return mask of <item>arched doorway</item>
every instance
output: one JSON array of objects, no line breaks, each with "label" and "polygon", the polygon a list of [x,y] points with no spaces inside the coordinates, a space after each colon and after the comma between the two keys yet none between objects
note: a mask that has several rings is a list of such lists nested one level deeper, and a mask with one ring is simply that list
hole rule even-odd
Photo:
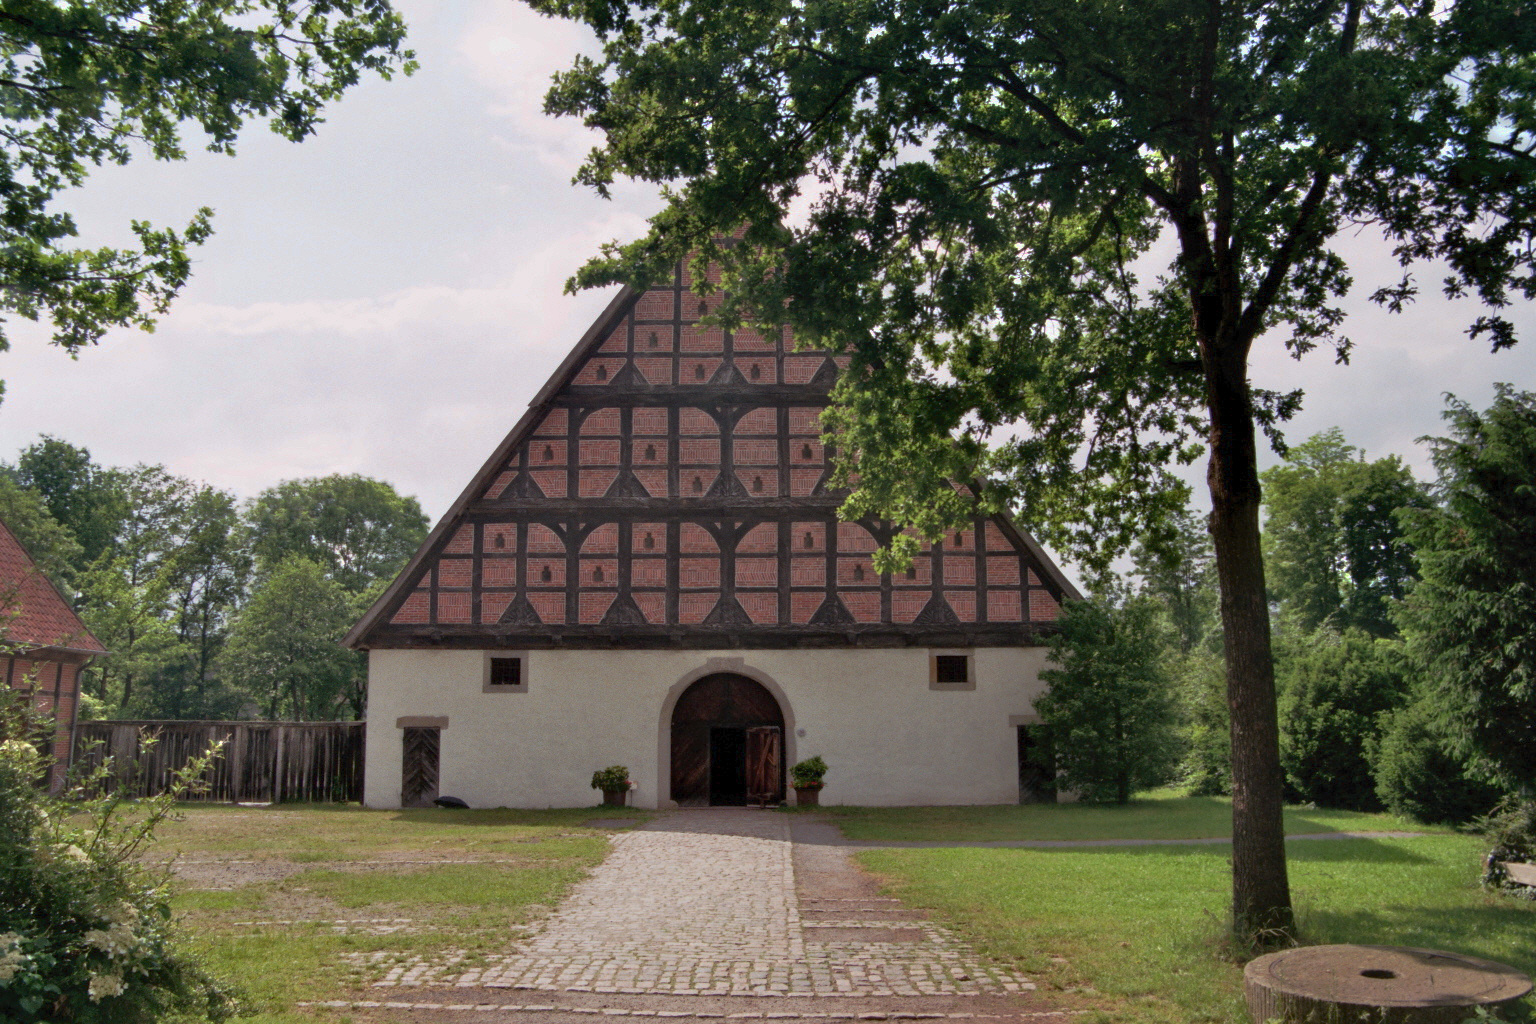
[{"label": "arched doorway", "polygon": [[744,805],[750,802],[779,802],[784,797],[783,712],[775,698],[765,687],[751,679],[732,673],[714,673],[699,679],[680,695],[673,709],[671,723],[671,798],[682,806],[723,805]]}]

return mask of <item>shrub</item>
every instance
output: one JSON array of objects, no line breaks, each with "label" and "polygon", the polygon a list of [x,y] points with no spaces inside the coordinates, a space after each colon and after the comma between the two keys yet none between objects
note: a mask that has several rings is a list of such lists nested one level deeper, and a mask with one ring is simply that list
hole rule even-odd
[{"label": "shrub", "polygon": [[[26,739],[0,734],[0,1019],[26,1024],[43,1021],[118,1024],[147,1024],[173,1017],[220,1021],[237,1009],[233,995],[210,978],[193,958],[177,947],[165,873],[155,874],[140,866],[137,854],[210,762],[211,755],[193,762],[168,793],[133,809],[130,821],[125,800],[115,792],[74,806],[48,797],[33,783],[47,761]],[[70,795],[77,796],[107,782],[105,767]]]},{"label": "shrub", "polygon": [[828,767],[821,755],[800,761],[791,767],[790,771],[793,786],[802,788],[821,786]]},{"label": "shrub", "polygon": [[1354,629],[1342,635],[1319,633],[1308,646],[1279,665],[1281,756],[1289,798],[1305,803],[1363,811],[1379,809],[1380,805],[1368,752],[1377,745],[1386,714],[1406,703],[1406,673],[1400,644],[1377,640]]},{"label": "shrub", "polygon": [[[1502,886],[1511,883],[1499,862],[1536,863],[1536,800],[1529,799],[1505,805],[1500,812],[1484,818],[1480,823],[1483,834],[1492,844],[1485,862],[1485,869],[1482,881],[1485,885]],[[1517,886],[1521,893],[1536,899],[1536,891],[1528,886]]]},{"label": "shrub", "polygon": [[1474,777],[1465,759],[1457,753],[1439,722],[1439,714],[1428,698],[1422,697],[1388,717],[1372,759],[1377,794],[1389,811],[1427,823],[1466,824],[1491,811],[1504,795],[1504,790],[1495,784]]}]

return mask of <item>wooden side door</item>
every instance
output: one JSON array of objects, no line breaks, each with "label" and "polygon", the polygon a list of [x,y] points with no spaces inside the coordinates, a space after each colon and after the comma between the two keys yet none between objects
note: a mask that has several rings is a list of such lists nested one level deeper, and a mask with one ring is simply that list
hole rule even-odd
[{"label": "wooden side door", "polygon": [[759,726],[746,729],[746,761],[748,802],[760,804],[776,804],[783,799],[782,781],[783,775],[782,742],[782,730],[776,726]]},{"label": "wooden side door", "polygon": [[414,728],[408,727],[403,730],[402,807],[431,807],[438,794],[440,728]]}]

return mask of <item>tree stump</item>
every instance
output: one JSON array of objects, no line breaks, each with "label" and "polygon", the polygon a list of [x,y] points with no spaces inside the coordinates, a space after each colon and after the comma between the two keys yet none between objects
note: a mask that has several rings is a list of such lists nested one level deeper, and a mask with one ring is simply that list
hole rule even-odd
[{"label": "tree stump", "polygon": [[1247,964],[1244,976],[1248,1009],[1255,1024],[1276,1020],[1291,1024],[1458,1024],[1474,1016],[1478,1007],[1494,1008],[1522,997],[1533,987],[1528,977],[1511,967],[1469,955],[1404,947],[1352,945],[1326,945],[1292,949],[1264,955]]}]

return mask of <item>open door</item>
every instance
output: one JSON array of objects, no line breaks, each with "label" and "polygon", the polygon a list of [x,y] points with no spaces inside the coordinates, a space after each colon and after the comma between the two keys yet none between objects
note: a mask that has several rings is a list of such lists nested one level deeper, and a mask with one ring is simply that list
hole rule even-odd
[{"label": "open door", "polygon": [[762,805],[777,804],[783,800],[783,782],[782,730],[776,726],[760,726],[746,729],[746,761],[748,802]]}]

